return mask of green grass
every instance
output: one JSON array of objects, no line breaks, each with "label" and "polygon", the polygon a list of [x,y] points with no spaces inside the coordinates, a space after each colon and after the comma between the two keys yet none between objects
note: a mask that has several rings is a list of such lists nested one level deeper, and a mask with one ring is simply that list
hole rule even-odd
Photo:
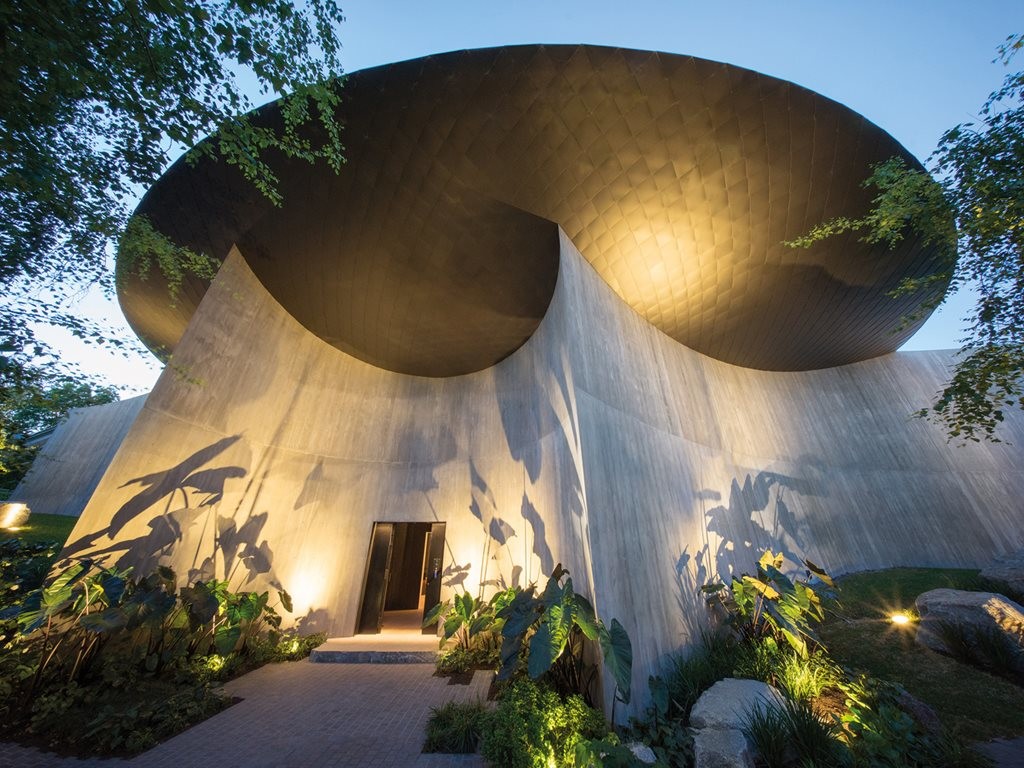
[{"label": "green grass", "polygon": [[983,587],[976,570],[898,568],[852,575],[839,579],[839,597],[845,617],[834,616],[821,627],[819,633],[833,660],[855,672],[901,684],[908,692],[933,708],[947,728],[958,729],[965,740],[983,740],[1024,735],[1024,688],[916,644],[914,624],[899,629],[884,618],[893,610],[913,610],[915,597],[926,590],[943,587],[966,589]]},{"label": "green grass", "polygon": [[21,539],[28,542],[41,542],[56,541],[63,545],[66,541],[79,518],[61,515],[31,514],[26,524],[15,531],[0,530],[0,542],[12,539]]},{"label": "green grass", "polygon": [[979,578],[979,570],[926,568],[894,568],[886,570],[865,572],[848,575],[839,579],[839,615],[850,618],[859,619],[888,617],[892,612],[914,610],[914,601],[919,594],[936,588],[948,588],[966,590],[980,590],[985,588],[984,582]]}]

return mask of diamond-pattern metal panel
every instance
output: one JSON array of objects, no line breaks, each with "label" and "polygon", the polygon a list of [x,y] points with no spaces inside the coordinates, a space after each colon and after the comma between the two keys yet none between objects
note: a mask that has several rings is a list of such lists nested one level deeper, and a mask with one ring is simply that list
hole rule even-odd
[{"label": "diamond-pattern metal panel", "polygon": [[[407,373],[445,377],[487,367],[515,350],[532,334],[546,310],[557,274],[555,223],[561,226],[607,283],[636,311],[675,340],[712,356],[745,367],[798,371],[849,363],[892,351],[922,322],[895,330],[928,297],[888,298],[903,276],[928,274],[937,267],[933,253],[912,241],[892,253],[841,237],[804,251],[782,245],[830,216],[860,214],[870,197],[859,185],[874,162],[906,153],[889,135],[843,106],[793,84],[728,65],[675,55],[586,46],[525,46],[450,53],[358,72],[346,78],[341,111],[348,162],[340,174],[278,159],[285,204],[278,210],[266,203],[222,163],[190,167],[180,162],[151,190],[139,208],[175,240],[222,255],[235,242],[265,285],[297,320],[330,344],[376,365]],[[157,282],[130,281],[120,294],[131,323],[148,342],[173,347],[204,286],[192,285],[175,307],[159,297]],[[261,112],[272,121],[273,104]]]}]

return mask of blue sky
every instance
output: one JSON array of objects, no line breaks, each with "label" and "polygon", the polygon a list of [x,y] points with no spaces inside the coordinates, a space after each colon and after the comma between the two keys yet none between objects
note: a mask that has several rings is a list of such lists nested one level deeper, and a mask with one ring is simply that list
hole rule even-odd
[{"label": "blue sky", "polygon": [[[392,0],[342,0],[347,22],[342,26],[343,64],[348,71],[450,50],[522,43],[591,43],[689,54],[738,65],[797,83],[843,103],[882,127],[924,161],[944,129],[972,119],[988,93],[998,86],[1006,70],[993,62],[998,44],[1011,33],[1024,31],[1024,2],[999,0],[967,2],[931,1],[789,2],[777,0],[723,2],[678,0],[628,2],[535,0],[506,3]],[[160,369],[140,358],[125,360],[94,349],[83,349],[58,334],[50,337],[85,368],[138,391],[149,389]],[[904,349],[952,348],[960,336],[960,319],[969,308],[970,297],[952,297],[906,345]],[[91,302],[87,312],[113,321],[120,314],[115,305]]]}]

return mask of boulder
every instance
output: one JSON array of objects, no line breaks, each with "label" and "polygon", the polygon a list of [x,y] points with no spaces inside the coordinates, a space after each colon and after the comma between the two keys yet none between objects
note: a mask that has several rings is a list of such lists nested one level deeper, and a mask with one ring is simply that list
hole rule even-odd
[{"label": "boulder", "polygon": [[695,732],[693,744],[695,768],[755,768],[753,754],[742,731],[731,729],[705,728]]},{"label": "boulder", "polygon": [[984,579],[991,581],[999,582],[1008,586],[1011,592],[1011,597],[1019,600],[1024,594],[1024,549],[1007,556],[996,558],[992,564],[980,572],[980,576]]},{"label": "boulder", "polygon": [[691,710],[690,725],[694,730],[694,748],[695,768],[754,768],[754,752],[743,733],[742,728],[749,714],[754,710],[774,706],[782,706],[783,698],[779,692],[768,684],[758,681],[727,678],[716,683],[702,694]]},{"label": "boulder", "polygon": [[717,682],[702,694],[691,710],[690,719],[691,727],[699,729],[707,728],[740,730],[747,716],[753,709],[776,705],[783,706],[783,697],[777,690],[764,682],[753,680],[727,678]]},{"label": "boulder", "polygon": [[652,765],[657,762],[657,758],[651,747],[641,742],[630,742],[625,745],[639,762],[643,764]]},{"label": "boulder", "polygon": [[[993,641],[1001,640],[1016,657],[1010,667],[1024,674],[1024,607],[1001,595],[989,592],[973,592],[949,589],[937,589],[921,594],[915,602],[920,618],[916,641],[932,649],[957,656],[965,653],[982,664],[987,662],[986,654]],[[952,642],[961,647],[951,647]]]}]

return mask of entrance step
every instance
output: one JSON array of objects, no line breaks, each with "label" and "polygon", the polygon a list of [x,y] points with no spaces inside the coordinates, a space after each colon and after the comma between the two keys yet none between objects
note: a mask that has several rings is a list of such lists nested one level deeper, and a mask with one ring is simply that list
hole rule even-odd
[{"label": "entrance step", "polygon": [[404,664],[435,663],[438,653],[438,640],[434,636],[408,632],[384,632],[374,635],[360,635],[344,638],[331,638],[310,653],[310,661],[316,663],[359,663]]}]

